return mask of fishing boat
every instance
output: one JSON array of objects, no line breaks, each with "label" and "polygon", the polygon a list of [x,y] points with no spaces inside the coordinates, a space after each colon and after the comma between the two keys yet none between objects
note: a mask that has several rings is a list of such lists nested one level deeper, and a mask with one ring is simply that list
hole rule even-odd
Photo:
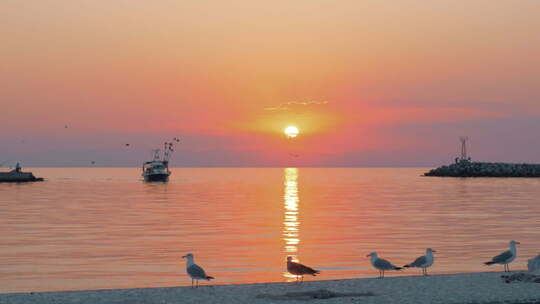
[{"label": "fishing boat", "polygon": [[165,142],[164,145],[163,157],[161,154],[161,150],[157,149],[153,150],[153,160],[143,163],[142,170],[142,174],[144,181],[149,182],[167,182],[172,172],[169,169],[168,165],[170,156],[173,151],[173,143]]}]

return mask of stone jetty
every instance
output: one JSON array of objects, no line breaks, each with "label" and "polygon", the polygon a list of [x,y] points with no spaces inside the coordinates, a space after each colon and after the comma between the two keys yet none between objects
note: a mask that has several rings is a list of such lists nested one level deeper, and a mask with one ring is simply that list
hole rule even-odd
[{"label": "stone jetty", "polygon": [[40,177],[36,177],[30,172],[16,172],[15,170],[8,172],[0,172],[0,183],[5,182],[21,183],[22,182],[30,182],[43,181],[44,179]]},{"label": "stone jetty", "polygon": [[20,171],[23,170],[18,162],[15,169],[8,172],[0,172],[0,183],[3,182],[8,182],[17,183],[28,182],[43,181],[44,179],[39,177],[35,177],[32,172],[24,172]]},{"label": "stone jetty", "polygon": [[466,160],[462,160],[450,165],[442,166],[425,173],[424,176],[455,177],[540,177],[540,164],[510,163],[473,162]]}]

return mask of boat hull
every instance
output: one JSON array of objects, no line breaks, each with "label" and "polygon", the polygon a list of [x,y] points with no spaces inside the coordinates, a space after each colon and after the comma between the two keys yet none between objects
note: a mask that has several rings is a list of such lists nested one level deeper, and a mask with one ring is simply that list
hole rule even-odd
[{"label": "boat hull", "polygon": [[144,175],[144,181],[147,182],[167,182],[169,178],[169,174],[164,173],[162,174],[152,174]]}]

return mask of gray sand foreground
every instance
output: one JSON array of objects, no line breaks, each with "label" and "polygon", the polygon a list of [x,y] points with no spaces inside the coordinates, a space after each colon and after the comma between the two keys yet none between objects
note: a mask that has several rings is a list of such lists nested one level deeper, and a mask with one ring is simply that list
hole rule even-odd
[{"label": "gray sand foreground", "polygon": [[[469,273],[467,274],[437,275],[426,277],[417,276],[358,279],[327,281],[307,281],[302,284],[288,283],[272,283],[237,285],[217,285],[213,286],[203,285],[196,290],[189,287],[149,288],[133,289],[32,293],[0,294],[0,304],[36,303],[46,304],[79,303],[103,303],[126,304],[161,303],[304,303],[308,302],[319,303],[461,303],[484,303],[510,301],[509,303],[533,303],[540,298],[540,284],[523,282],[506,284],[500,277],[503,273]],[[375,296],[360,296],[305,300],[284,300],[256,297],[261,294],[282,295],[287,293],[319,290],[324,289],[339,293],[362,293],[373,292]]]}]

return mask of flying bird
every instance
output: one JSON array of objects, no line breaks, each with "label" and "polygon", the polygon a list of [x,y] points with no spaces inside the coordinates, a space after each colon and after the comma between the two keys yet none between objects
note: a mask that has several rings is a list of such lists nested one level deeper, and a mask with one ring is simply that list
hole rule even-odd
[{"label": "flying bird", "polygon": [[402,266],[405,268],[413,267],[422,268],[422,274],[426,276],[428,275],[427,272],[427,268],[431,267],[434,261],[434,258],[433,253],[437,251],[430,248],[426,248],[426,254],[423,256],[417,258],[416,260],[409,264]]},{"label": "flying bird", "polygon": [[131,145],[128,143],[126,143],[125,146],[128,147]]},{"label": "flying bird", "polygon": [[504,265],[504,271],[506,272],[510,272],[508,263],[509,264],[510,263],[516,258],[517,254],[517,250],[516,245],[520,243],[512,239],[509,243],[510,249],[492,258],[492,260],[484,263],[485,265],[500,264]]},{"label": "flying bird", "polygon": [[288,255],[287,260],[287,271],[292,274],[296,276],[296,282],[299,282],[299,278],[301,277],[301,282],[303,282],[304,275],[311,275],[315,276],[321,272],[319,271],[311,268],[302,264],[298,263],[292,261],[292,257]]},{"label": "flying bird", "polygon": [[379,278],[384,278],[384,274],[386,270],[401,270],[402,268],[403,267],[398,267],[394,265],[388,261],[384,259],[379,258],[376,252],[373,252],[369,254],[368,253],[367,257],[371,257],[371,263],[373,267],[379,270]]},{"label": "flying bird", "polygon": [[194,263],[194,255],[190,253],[189,253],[181,258],[187,258],[186,266],[186,270],[189,276],[191,277],[192,281],[192,289],[194,286],[194,281],[196,281],[196,287],[198,287],[198,281],[201,280],[205,280],[209,281],[214,278],[214,277],[206,275],[206,274],[203,268]]}]

